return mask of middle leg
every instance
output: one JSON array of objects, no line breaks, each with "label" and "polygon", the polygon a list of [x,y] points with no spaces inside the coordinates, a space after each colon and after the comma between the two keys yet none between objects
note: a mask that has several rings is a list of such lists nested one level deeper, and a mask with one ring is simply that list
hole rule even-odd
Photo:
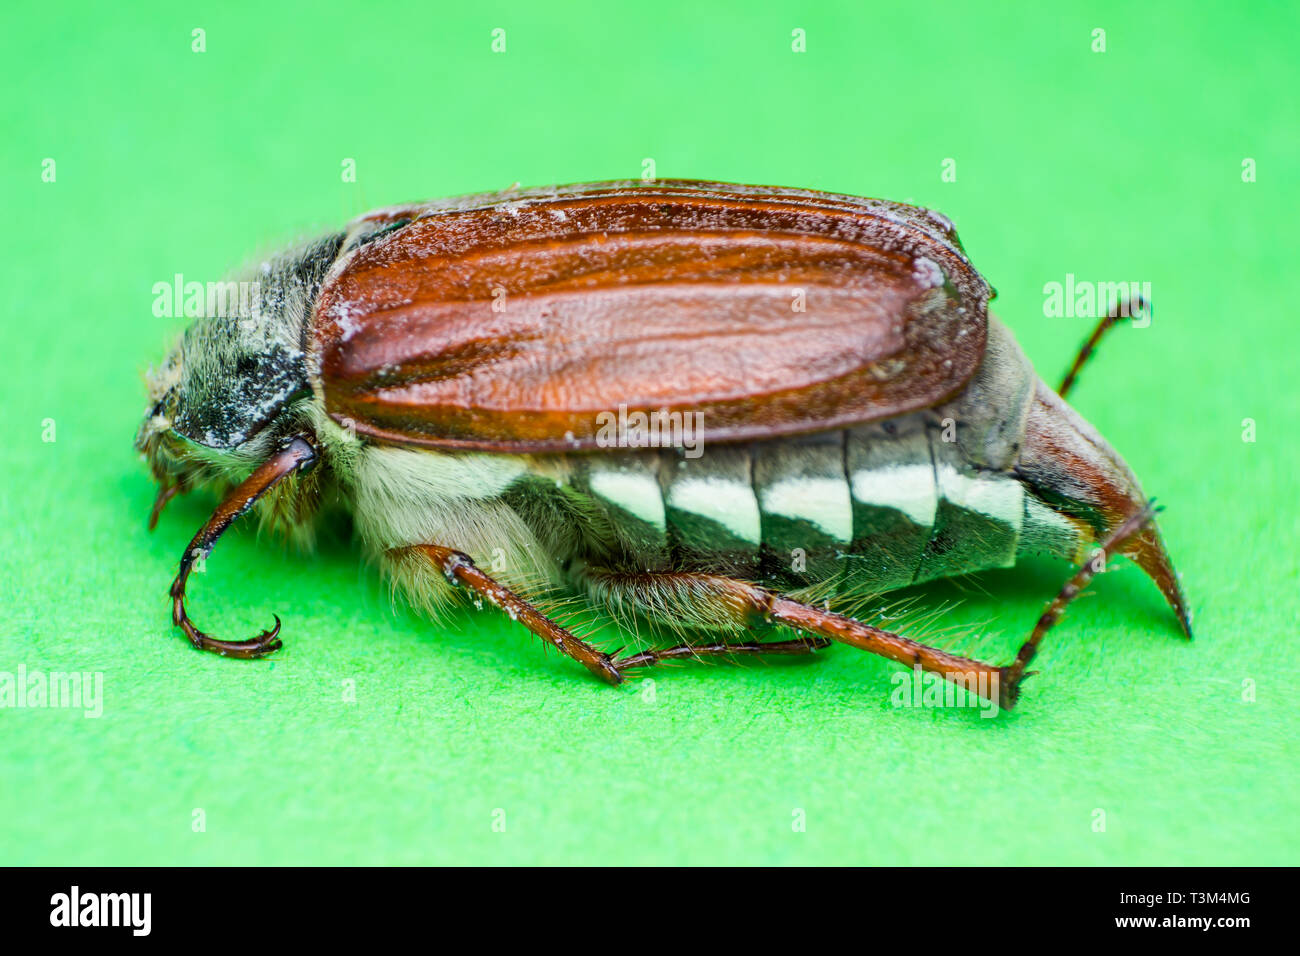
[{"label": "middle leg", "polygon": [[436,569],[454,586],[463,586],[505,612],[543,640],[580,663],[606,682],[617,685],[623,681],[622,673],[614,666],[612,656],[594,647],[548,617],[531,602],[503,585],[479,568],[466,553],[442,545],[425,544],[389,550],[389,559],[416,560]]},{"label": "middle leg", "polygon": [[583,573],[592,600],[612,613],[624,627],[630,627],[634,616],[649,618],[673,631],[691,630],[711,635],[698,641],[685,641],[669,647],[645,650],[615,659],[614,663],[620,672],[672,660],[741,656],[804,656],[829,647],[832,641],[819,635],[800,635],[793,639],[758,641],[740,637],[760,623],[752,613],[734,602],[726,600],[725,589],[719,588],[720,577],[686,572],[634,572],[587,566]]}]

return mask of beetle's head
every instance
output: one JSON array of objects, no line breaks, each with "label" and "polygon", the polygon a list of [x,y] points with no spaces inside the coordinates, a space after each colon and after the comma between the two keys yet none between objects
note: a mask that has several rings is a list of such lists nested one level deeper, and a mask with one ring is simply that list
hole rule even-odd
[{"label": "beetle's head", "polygon": [[341,233],[295,247],[261,264],[239,280],[216,284],[217,298],[210,314],[193,321],[161,365],[146,375],[150,401],[136,441],[160,487],[158,510],[172,494],[197,487],[229,485],[266,458],[290,430],[301,426],[311,394],[303,346],[304,327],[323,278],[343,245]]},{"label": "beetle's head", "polygon": [[286,341],[282,323],[247,316],[200,319],[189,327],[161,365],[145,374],[150,401],[136,441],[161,489],[155,515],[170,497],[191,488],[228,485],[237,475],[262,461],[298,417],[294,406],[310,397],[303,354],[294,341]]}]

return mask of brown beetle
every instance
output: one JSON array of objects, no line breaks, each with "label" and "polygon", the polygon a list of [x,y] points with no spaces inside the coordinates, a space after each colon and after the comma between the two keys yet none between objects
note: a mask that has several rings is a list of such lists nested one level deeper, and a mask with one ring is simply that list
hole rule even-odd
[{"label": "brown beetle", "polygon": [[[1010,708],[1042,636],[1105,560],[1085,560],[1095,549],[1129,555],[1154,579],[1190,637],[1188,607],[1139,485],[1116,451],[1035,374],[1008,330],[986,313],[991,290],[967,259],[948,219],[907,205],[801,190],[662,180],[515,191],[385,209],[261,266],[259,302],[193,323],[151,382],[151,407],[137,439],[161,487],[150,525],[173,494],[204,485],[225,497],[187,549],[171,590],[175,622],[198,648],[244,658],[277,650],[279,626],[249,641],[220,641],[195,628],[183,608],[187,575],[233,520],[256,504],[264,519],[307,537],[322,501],[337,500],[352,510],[359,535],[416,603],[433,611],[462,595],[489,601],[609,682],[663,660],[710,655],[808,653],[833,639],[938,673]],[[1047,609],[1013,663],[999,668],[951,654],[829,611],[830,597],[858,599],[925,580],[1011,564],[1030,551],[1084,563]],[[588,644],[538,609],[551,593],[576,591],[634,627],[639,618],[681,636],[677,646],[612,656]],[[792,639],[752,641],[745,632],[766,621],[796,629]],[[1106,328],[1111,315],[1079,354],[1066,386]]]}]

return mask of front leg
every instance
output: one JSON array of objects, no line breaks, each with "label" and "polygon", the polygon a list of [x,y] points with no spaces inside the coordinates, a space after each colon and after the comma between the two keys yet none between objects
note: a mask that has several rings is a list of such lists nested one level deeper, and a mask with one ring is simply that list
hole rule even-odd
[{"label": "front leg", "polygon": [[477,567],[469,556],[454,549],[438,545],[425,544],[393,549],[388,552],[389,558],[415,558],[426,561],[444,575],[450,583],[468,588],[521,623],[540,638],[581,663],[608,683],[616,685],[625,680],[609,654],[600,651],[549,618],[529,602],[501,584]]},{"label": "front leg", "polygon": [[[310,467],[317,460],[317,449],[312,437],[301,435],[286,440],[277,452],[260,465],[224,499],[191,541],[181,560],[179,572],[171,587],[174,624],[182,629],[196,648],[224,656],[248,659],[262,657],[280,648],[278,615],[274,628],[250,640],[230,641],[215,638],[196,627],[186,612],[184,601],[187,581],[196,560],[209,554],[221,536],[235,520],[244,514],[265,494],[287,477]],[[171,494],[165,489],[161,494],[151,522]]]}]

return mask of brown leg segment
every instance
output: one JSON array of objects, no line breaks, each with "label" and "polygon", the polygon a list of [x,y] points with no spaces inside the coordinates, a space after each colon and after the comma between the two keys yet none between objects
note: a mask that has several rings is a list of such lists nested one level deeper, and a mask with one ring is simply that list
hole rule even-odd
[{"label": "brown leg segment", "polygon": [[1126,545],[1140,538],[1154,516],[1155,508],[1150,503],[1121,524],[1101,546],[1100,561],[1090,560],[1085,562],[1067,582],[1041,615],[1030,637],[1022,646],[1012,664],[1003,668],[1005,683],[1011,696],[1007,707],[1013,705],[1019,693],[1019,684],[1027,674],[1025,669],[1035,656],[1044,634],[1058,622],[1066,607],[1092,579],[1113,551],[1123,551]]},{"label": "brown leg segment", "polygon": [[160,485],[158,494],[152,507],[148,523],[148,530],[152,532],[156,529],[157,524],[163,510],[173,497],[184,492],[184,488],[179,481],[169,484],[164,483]]},{"label": "brown leg segment", "polygon": [[243,482],[230,492],[191,541],[181,560],[179,573],[171,585],[170,594],[173,600],[173,620],[184,632],[196,648],[225,656],[248,659],[264,656],[282,647],[278,636],[280,621],[277,615],[274,628],[246,641],[228,641],[214,638],[195,627],[185,611],[184,602],[186,583],[196,558],[207,556],[219,538],[234,521],[248,511],[256,501],[282,480],[295,472],[308,467],[317,459],[315,444],[306,436],[298,436],[289,440],[279,451],[256,468]]},{"label": "brown leg segment", "polygon": [[1101,320],[1080,350],[1057,392],[1064,399],[1075,383],[1082,368],[1091,356],[1103,336],[1122,318],[1130,317],[1149,306],[1141,296],[1133,296],[1122,305],[1117,303],[1112,307],[1108,315]]},{"label": "brown leg segment", "polygon": [[611,655],[598,650],[549,618],[530,603],[496,581],[477,567],[468,555],[450,548],[436,545],[418,545],[413,547],[393,550],[422,554],[452,582],[469,588],[520,622],[544,641],[557,647],[561,652],[583,664],[593,673],[612,684],[620,684],[625,679],[614,665]]}]

